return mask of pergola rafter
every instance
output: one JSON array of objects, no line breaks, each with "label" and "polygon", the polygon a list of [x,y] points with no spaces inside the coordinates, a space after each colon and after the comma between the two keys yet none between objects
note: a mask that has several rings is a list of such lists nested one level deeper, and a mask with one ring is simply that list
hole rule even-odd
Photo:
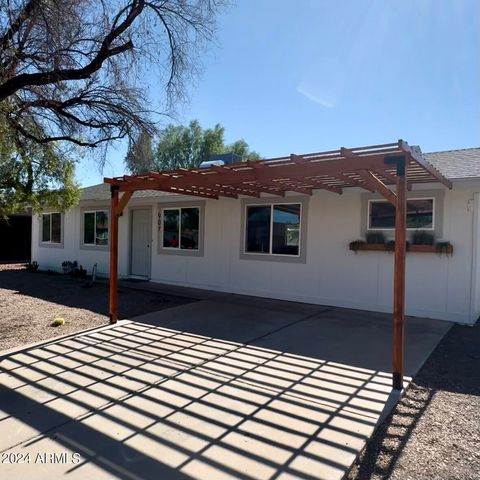
[{"label": "pergola rafter", "polygon": [[370,171],[366,170],[360,170],[357,172],[367,185],[368,185],[376,192],[380,194],[395,206],[397,199],[396,194],[388,188],[386,184],[381,181],[375,174]]},{"label": "pergola rafter", "polygon": [[406,190],[419,183],[440,183],[451,189],[452,183],[423,158],[419,147],[410,147],[403,139],[395,143],[349,148],[299,155],[295,154],[261,161],[250,161],[227,165],[188,169],[182,168],[164,172],[148,172],[139,175],[105,178],[105,182],[110,184],[112,195],[110,222],[110,322],[115,323],[118,317],[117,292],[118,236],[118,219],[134,192],[141,190],[157,190],[182,195],[216,199],[223,197],[235,199],[241,196],[259,197],[263,194],[284,197],[289,192],[312,195],[313,190],[321,189],[337,194],[342,194],[344,188],[356,187],[379,194],[395,206],[395,240],[393,322],[393,389],[403,388],[405,291],[406,223]]}]

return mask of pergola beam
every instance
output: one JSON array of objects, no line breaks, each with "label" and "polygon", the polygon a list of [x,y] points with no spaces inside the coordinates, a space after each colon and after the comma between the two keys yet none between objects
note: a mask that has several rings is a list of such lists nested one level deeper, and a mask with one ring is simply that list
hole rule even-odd
[{"label": "pergola beam", "polygon": [[[378,169],[374,172],[388,180],[391,184],[396,185],[397,177],[394,175],[390,173],[385,170]],[[411,191],[412,189],[411,184],[407,182],[406,186],[406,190]]]},{"label": "pergola beam", "polygon": [[[276,185],[275,182],[271,182],[265,183],[267,182],[263,182],[259,185],[255,184],[251,187],[257,189],[258,192],[283,197],[285,196],[285,190],[281,189],[281,185],[277,184]],[[276,188],[279,190],[273,190],[270,188]]]},{"label": "pergola beam", "polygon": [[337,176],[341,181],[348,182],[348,186],[359,187],[363,189],[367,190],[373,193],[375,193],[375,189],[368,184],[364,182],[360,182],[360,181],[345,174],[338,174]]},{"label": "pergola beam", "polygon": [[309,180],[309,181],[304,182],[309,184],[311,184],[313,189],[323,189],[340,195],[343,194],[343,189],[340,187],[335,186],[326,184],[325,183],[312,181]]},{"label": "pergola beam", "polygon": [[308,187],[304,187],[285,184],[284,183],[282,188],[286,191],[284,192],[289,191],[306,195],[311,196],[313,193],[313,189]]},{"label": "pergola beam", "polygon": [[263,185],[258,185],[252,182],[250,183],[239,183],[229,184],[233,187],[238,190],[238,193],[243,195],[256,197],[259,198],[261,193],[266,193],[274,195],[283,196],[283,192],[277,192],[272,190],[268,188],[268,184],[266,187]]},{"label": "pergola beam", "polygon": [[371,172],[367,170],[360,170],[356,173],[365,181],[365,183],[372,187],[375,191],[381,195],[391,203],[396,206],[396,194],[389,189],[380,179]]},{"label": "pergola beam", "polygon": [[204,192],[200,191],[197,189],[192,190],[187,188],[179,188],[177,189],[172,189],[168,190],[168,192],[173,193],[180,195],[192,196],[204,198],[217,199],[220,197],[217,193],[213,191],[209,192]]},{"label": "pergola beam", "polygon": [[290,157],[291,161],[297,165],[303,165],[309,161],[305,159],[305,158],[299,155],[294,154],[290,154]]},{"label": "pergola beam", "polygon": [[130,191],[131,192],[124,192],[117,206],[116,212],[120,217],[122,214],[124,209],[132,196],[134,192]]}]

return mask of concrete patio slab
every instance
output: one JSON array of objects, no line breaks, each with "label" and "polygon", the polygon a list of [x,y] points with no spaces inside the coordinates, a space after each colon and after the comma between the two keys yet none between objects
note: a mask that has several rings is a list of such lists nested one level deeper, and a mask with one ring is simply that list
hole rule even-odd
[{"label": "concrete patio slab", "polygon": [[[283,310],[284,302],[249,305],[240,301],[230,303],[223,298],[218,301],[210,299],[142,316],[99,331],[92,331],[10,353],[0,360],[0,449],[9,463],[0,464],[0,478],[133,479],[341,479],[397,397],[391,392],[390,361],[391,323],[388,315],[313,306],[295,311],[294,304]],[[450,327],[447,322],[410,318],[407,324],[407,365],[409,376],[414,374]]]}]

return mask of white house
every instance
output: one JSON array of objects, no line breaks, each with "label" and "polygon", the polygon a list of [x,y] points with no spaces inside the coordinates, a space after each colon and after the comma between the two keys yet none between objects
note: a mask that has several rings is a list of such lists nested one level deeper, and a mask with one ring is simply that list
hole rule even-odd
[{"label": "white house", "polygon": [[[338,196],[324,190],[314,190],[312,196],[288,191],[284,198],[264,194],[259,198],[233,198],[207,199],[149,190],[135,192],[119,221],[119,277],[144,277],[156,282],[251,295],[385,312],[392,311],[393,258],[388,251],[351,251],[348,244],[373,232],[383,232],[387,240],[393,236],[393,206],[377,195],[352,186]],[[451,191],[438,183],[414,185],[407,195],[407,224],[409,236],[420,230],[433,234],[436,242],[447,241],[454,247],[451,255],[434,248],[429,252],[410,251],[407,255],[406,300],[407,314],[473,324],[480,315],[480,148],[422,154],[424,158],[453,183]],[[82,189],[80,205],[66,213],[47,211],[32,218],[32,259],[38,262],[41,269],[60,269],[64,260],[76,260],[88,270],[97,262],[99,274],[107,276],[109,271],[108,222],[110,203],[109,185],[103,184]]]}]

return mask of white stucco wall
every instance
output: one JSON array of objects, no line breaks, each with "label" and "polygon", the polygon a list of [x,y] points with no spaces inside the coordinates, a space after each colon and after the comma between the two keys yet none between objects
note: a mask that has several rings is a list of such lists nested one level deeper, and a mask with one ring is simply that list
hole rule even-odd
[{"label": "white stucco wall", "polygon": [[[174,197],[132,200],[120,221],[119,274],[125,276],[129,274],[129,208],[141,204],[152,205],[152,281],[283,299],[380,311],[391,311],[393,286],[393,255],[385,252],[352,252],[348,250],[349,242],[361,237],[362,206],[362,191],[347,188],[342,196],[319,190],[309,199],[307,233],[307,260],[305,264],[240,259],[241,225],[241,201],[233,199],[206,200],[205,212],[204,255],[200,257],[158,254],[158,201],[173,202]],[[480,248],[473,249],[480,240],[480,222],[476,216],[480,207],[480,182],[455,182],[453,190],[444,192],[443,239],[451,241],[454,246],[453,257],[434,254],[409,253],[407,257],[407,314],[471,323],[480,316]],[[42,268],[59,268],[63,260],[76,260],[89,270],[96,262],[100,273],[108,273],[109,251],[84,250],[80,249],[80,207],[64,214],[64,248],[44,248],[39,245],[39,219],[33,219],[32,247],[33,259],[38,261]],[[98,207],[106,203],[88,202]],[[429,185],[421,188],[430,189],[440,187]],[[196,202],[184,197],[183,201]]]}]

